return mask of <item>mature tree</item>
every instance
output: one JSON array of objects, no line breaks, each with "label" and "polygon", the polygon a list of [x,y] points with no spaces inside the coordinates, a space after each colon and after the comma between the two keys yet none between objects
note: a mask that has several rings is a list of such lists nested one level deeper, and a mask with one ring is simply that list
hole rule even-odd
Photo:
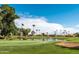
[{"label": "mature tree", "polygon": [[24,36],[28,35],[31,30],[32,29],[27,28],[29,29],[23,29],[23,34]]},{"label": "mature tree", "polygon": [[1,35],[5,35],[6,36],[11,33],[16,33],[16,27],[14,23],[14,20],[20,17],[16,15],[15,10],[14,8],[9,6],[9,5],[4,4],[4,6],[3,4],[0,8],[0,28],[2,29],[1,34]]},{"label": "mature tree", "polygon": [[79,37],[79,33],[76,33],[72,35],[76,36],[74,37]]}]

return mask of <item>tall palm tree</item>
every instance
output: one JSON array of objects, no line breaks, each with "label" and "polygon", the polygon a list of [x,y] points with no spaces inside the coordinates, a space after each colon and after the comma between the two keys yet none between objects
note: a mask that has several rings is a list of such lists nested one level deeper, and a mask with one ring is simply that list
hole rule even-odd
[{"label": "tall palm tree", "polygon": [[24,24],[22,22],[21,27],[21,29],[20,34],[21,39],[22,41],[23,33],[23,28]]},{"label": "tall palm tree", "polygon": [[22,25],[23,26],[24,26],[23,22]]},{"label": "tall palm tree", "polygon": [[60,28],[60,35],[62,35],[62,30]]},{"label": "tall palm tree", "polygon": [[31,25],[33,26],[33,32],[34,30],[35,24]]},{"label": "tall palm tree", "polygon": [[59,30],[55,30],[54,32],[55,38],[57,35],[57,31]]},{"label": "tall palm tree", "polygon": [[40,29],[36,29],[36,33],[37,31],[39,35],[40,33]]},{"label": "tall palm tree", "polygon": [[35,24],[31,25],[33,26],[32,36],[33,35],[35,34],[34,27],[35,29]]},{"label": "tall palm tree", "polygon": [[65,38],[65,35],[67,35],[67,31],[65,29],[63,32]]},{"label": "tall palm tree", "polygon": [[32,40],[34,40],[34,38],[35,30],[34,32],[35,24],[32,25],[33,29],[31,33],[32,37]]}]

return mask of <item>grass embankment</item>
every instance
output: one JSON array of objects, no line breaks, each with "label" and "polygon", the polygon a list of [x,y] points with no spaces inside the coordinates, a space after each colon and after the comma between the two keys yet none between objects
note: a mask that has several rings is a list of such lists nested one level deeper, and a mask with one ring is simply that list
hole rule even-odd
[{"label": "grass embankment", "polygon": [[79,37],[71,37],[69,38],[64,38],[64,40],[66,40],[70,42],[79,42]]},{"label": "grass embankment", "polygon": [[51,37],[54,39],[58,39],[65,40],[69,42],[79,42],[79,37]]}]

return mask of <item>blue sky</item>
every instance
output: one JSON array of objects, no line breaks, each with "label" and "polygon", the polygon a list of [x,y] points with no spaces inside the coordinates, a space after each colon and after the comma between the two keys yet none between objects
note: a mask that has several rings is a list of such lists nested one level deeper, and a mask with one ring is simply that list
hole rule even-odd
[{"label": "blue sky", "polygon": [[42,16],[48,19],[48,22],[52,22],[61,24],[67,27],[68,26],[73,27],[75,25],[79,24],[79,5],[75,4],[12,4],[14,5],[9,5],[15,8],[17,13],[19,14],[20,13],[31,13],[29,14],[41,17]]},{"label": "blue sky", "polygon": [[79,4],[8,4],[11,6],[15,8],[16,12],[21,18],[17,20],[15,20],[15,23],[17,27],[21,27],[22,22],[24,24],[24,28],[31,28],[31,31],[33,29],[32,25],[35,24],[37,29],[39,28],[41,31],[41,33],[45,32],[43,33],[50,32],[48,33],[53,34],[54,31],[59,30],[57,31],[63,30],[61,31],[65,30],[70,31],[72,33],[79,32]]},{"label": "blue sky", "polygon": [[15,23],[17,27],[21,28],[21,24],[24,24],[24,28],[30,28],[32,30],[33,29],[32,25],[35,24],[36,25],[36,29],[40,29],[40,33],[44,33],[49,32],[49,34],[53,34],[54,32],[54,31],[58,30],[60,35],[60,30],[64,31],[65,30],[70,31],[72,33],[79,32],[79,4],[8,4],[11,6],[15,8],[16,12],[21,18],[17,20],[15,20]]}]

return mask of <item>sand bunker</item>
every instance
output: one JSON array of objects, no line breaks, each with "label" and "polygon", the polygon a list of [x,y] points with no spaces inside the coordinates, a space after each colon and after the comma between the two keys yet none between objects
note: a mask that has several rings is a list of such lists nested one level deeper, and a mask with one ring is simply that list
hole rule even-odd
[{"label": "sand bunker", "polygon": [[55,45],[64,47],[71,48],[79,48],[79,42],[66,42],[63,41],[55,43]]}]

